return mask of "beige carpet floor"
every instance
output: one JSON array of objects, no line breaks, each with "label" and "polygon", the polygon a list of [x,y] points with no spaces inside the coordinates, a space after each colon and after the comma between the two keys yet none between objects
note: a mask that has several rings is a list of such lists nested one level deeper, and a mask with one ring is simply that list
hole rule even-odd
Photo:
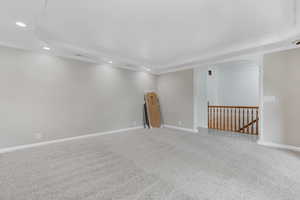
[{"label": "beige carpet floor", "polygon": [[152,130],[139,130],[66,142],[17,151],[0,155],[0,200],[7,200],[96,200],[111,200],[115,199],[126,200],[190,200],[194,199],[205,200],[300,200],[300,154],[259,146],[248,137],[236,136],[229,134],[221,134],[213,131],[209,132],[203,128],[200,133],[195,134],[167,129],[154,129]]}]

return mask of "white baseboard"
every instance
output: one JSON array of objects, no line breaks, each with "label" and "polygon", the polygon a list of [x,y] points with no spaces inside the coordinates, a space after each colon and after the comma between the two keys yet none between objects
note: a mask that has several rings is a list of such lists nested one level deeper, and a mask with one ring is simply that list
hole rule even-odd
[{"label": "white baseboard", "polygon": [[67,141],[82,139],[86,138],[99,136],[104,135],[112,134],[129,131],[132,130],[143,129],[142,125],[138,127],[125,128],[123,129],[115,130],[103,132],[91,134],[79,136],[71,137],[60,139],[48,141],[36,143],[25,145],[23,145],[11,147],[0,149],[0,154],[11,152],[24,149],[30,148],[47,145],[50,144],[59,143]]},{"label": "white baseboard", "polygon": [[187,128],[179,127],[171,125],[163,125],[164,128],[167,128],[179,130],[189,132],[196,133],[199,131],[197,130]]},{"label": "white baseboard", "polygon": [[300,152],[300,147],[293,146],[291,145],[280,144],[271,142],[267,142],[259,140],[259,141],[256,142],[260,145],[261,145],[270,147],[282,149],[294,151]]}]

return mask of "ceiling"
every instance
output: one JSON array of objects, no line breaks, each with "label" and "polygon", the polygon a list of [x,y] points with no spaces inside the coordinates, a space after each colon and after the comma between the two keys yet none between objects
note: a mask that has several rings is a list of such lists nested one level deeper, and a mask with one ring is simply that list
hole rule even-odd
[{"label": "ceiling", "polygon": [[[103,62],[111,60],[120,65],[138,69],[146,67],[157,73],[227,58],[267,50],[275,49],[288,44],[299,36],[298,10],[297,0],[245,0],[241,1],[233,0],[118,0],[30,0],[23,1],[16,0],[0,0],[0,44],[26,49],[39,50],[45,45],[50,46],[53,53],[58,55],[97,62]],[[23,29],[15,25],[16,20],[27,23],[28,27]]]}]

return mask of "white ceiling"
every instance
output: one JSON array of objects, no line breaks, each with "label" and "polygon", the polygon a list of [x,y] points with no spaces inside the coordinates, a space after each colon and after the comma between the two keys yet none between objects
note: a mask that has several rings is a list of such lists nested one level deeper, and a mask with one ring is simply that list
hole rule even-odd
[{"label": "white ceiling", "polygon": [[[40,50],[43,45],[48,44],[57,55],[74,57],[77,53],[86,56],[77,59],[93,60],[97,62],[111,60],[122,65],[126,65],[137,68],[143,66],[150,67],[153,71],[160,72],[167,70],[172,70],[183,66],[202,63],[226,57],[240,55],[244,53],[252,53],[263,48],[278,48],[276,45],[298,36],[297,0],[189,0],[49,0],[46,6],[44,0],[0,0],[0,44],[28,49]],[[29,28],[23,29],[15,25],[15,21],[22,21],[28,24]]]}]

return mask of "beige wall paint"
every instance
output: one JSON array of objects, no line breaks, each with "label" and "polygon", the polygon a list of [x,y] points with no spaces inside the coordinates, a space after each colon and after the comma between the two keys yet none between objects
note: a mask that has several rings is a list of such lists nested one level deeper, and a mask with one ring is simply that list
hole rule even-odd
[{"label": "beige wall paint", "polygon": [[30,52],[1,47],[0,50],[0,148],[32,143],[87,134],[142,125],[142,116],[143,94],[145,90],[149,90],[156,89],[156,76],[150,75],[146,73],[124,70],[107,65],[99,65],[86,63],[57,57],[49,55]]},{"label": "beige wall paint", "polygon": [[193,69],[188,70],[170,73],[165,74],[158,76],[158,90],[161,106],[164,124],[176,126],[193,129],[193,98],[194,100],[193,91]]},{"label": "beige wall paint", "polygon": [[264,91],[263,120],[264,119],[262,140],[265,142],[270,142],[288,145],[291,145],[300,147],[300,132],[299,134],[300,113],[300,49],[296,49],[269,54],[264,56],[264,75],[263,79]]}]

